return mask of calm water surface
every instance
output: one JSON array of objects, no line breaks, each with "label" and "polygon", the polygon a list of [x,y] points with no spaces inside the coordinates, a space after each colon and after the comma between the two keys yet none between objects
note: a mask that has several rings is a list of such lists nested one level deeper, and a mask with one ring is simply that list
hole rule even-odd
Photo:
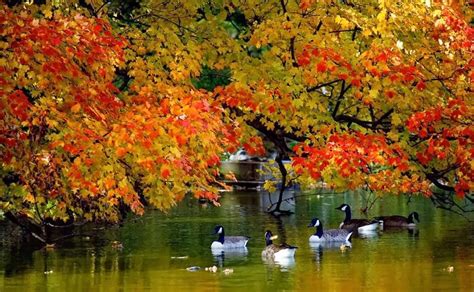
[{"label": "calm water surface", "polygon": [[[337,246],[331,248],[310,246],[308,240],[314,229],[305,227],[315,215],[322,220],[325,228],[336,228],[345,215],[334,208],[345,202],[352,206],[354,217],[362,217],[359,211],[363,200],[362,196],[343,194],[307,195],[297,198],[293,205],[294,215],[278,219],[261,212],[268,204],[268,195],[252,192],[223,193],[221,208],[200,205],[194,201],[185,201],[166,215],[155,210],[140,218],[130,218],[123,227],[109,230],[94,230],[100,239],[78,239],[58,249],[49,251],[15,252],[0,248],[0,291],[218,291],[222,290],[273,291],[314,291],[323,289],[329,291],[345,290],[350,291],[425,291],[429,290],[452,291],[474,291],[474,225],[459,216],[433,208],[428,200],[414,197],[408,205],[406,197],[392,197],[378,200],[369,216],[395,214],[408,215],[409,211],[418,210],[421,222],[415,232],[404,230],[377,233],[374,237],[354,238],[352,249],[343,251]],[[263,233],[269,228],[282,239],[299,247],[294,261],[283,263],[263,262],[259,254],[264,247]],[[211,252],[210,244],[215,237],[211,234],[216,224],[223,224],[228,235],[246,235],[251,237],[247,251],[227,253],[215,257]],[[124,244],[121,250],[114,249],[111,243],[116,240]],[[216,274],[203,269],[215,265],[219,268]],[[198,265],[202,270],[191,272],[185,268]],[[232,273],[225,273],[224,269],[232,269]],[[5,232],[0,231],[0,236],[8,236]]]}]

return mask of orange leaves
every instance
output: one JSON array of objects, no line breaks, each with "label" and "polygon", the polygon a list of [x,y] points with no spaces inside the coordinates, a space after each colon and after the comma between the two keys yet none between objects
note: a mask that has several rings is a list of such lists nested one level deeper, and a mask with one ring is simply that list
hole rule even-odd
[{"label": "orange leaves", "polygon": [[300,3],[300,9],[305,10],[307,10],[310,6],[311,8],[311,5],[317,1],[315,0],[302,0]]},{"label": "orange leaves", "polygon": [[81,107],[80,103],[79,103],[75,104],[75,105],[71,107],[71,111],[72,113],[76,113],[80,111]]},{"label": "orange leaves", "polygon": [[225,88],[220,88],[215,90],[215,93],[220,95],[221,100],[226,104],[231,107],[244,106],[249,106],[255,109],[255,105],[252,100],[252,93],[249,91],[244,89],[238,88],[232,85]]},{"label": "orange leaves", "polygon": [[107,190],[108,190],[112,189],[115,185],[116,183],[115,179],[109,177],[104,180],[104,185]]},{"label": "orange leaves", "polygon": [[167,166],[162,166],[161,169],[161,173],[160,171],[161,177],[165,180],[167,180],[169,177],[171,173],[169,167]]},{"label": "orange leaves", "polygon": [[174,137],[176,140],[179,146],[183,146],[187,143],[187,139],[186,137],[182,135],[177,133],[177,134],[174,135]]},{"label": "orange leaves", "polygon": [[[52,20],[34,18],[27,9],[20,14],[3,7],[1,14],[4,19],[8,18],[2,31],[2,37],[11,48],[6,48],[8,53],[5,57],[11,60],[8,66],[10,72],[5,72],[7,78],[3,78],[4,73],[0,72],[0,79],[19,83],[21,87],[34,88],[42,92],[35,93],[35,97],[47,92],[44,96],[61,96],[68,104],[74,97],[81,96],[75,100],[80,102],[85,110],[89,110],[91,114],[100,117],[100,113],[92,112],[86,104],[92,107],[94,104],[107,103],[106,112],[116,108],[115,89],[110,86],[113,76],[103,73],[114,71],[113,67],[119,64],[123,57],[124,42],[110,33],[110,26],[104,21],[100,19],[94,20],[78,16],[72,18],[58,15]],[[93,29],[98,22],[102,28],[99,32]],[[21,74],[19,79],[9,79],[17,73]],[[20,64],[28,66],[22,68]],[[23,68],[28,68],[25,73]],[[73,78],[74,82],[69,81]]]},{"label": "orange leaves", "polygon": [[204,190],[199,190],[194,193],[194,197],[196,198],[200,198],[207,199],[211,201],[215,204],[218,204],[217,199],[218,201],[219,195],[213,192],[208,191]]}]

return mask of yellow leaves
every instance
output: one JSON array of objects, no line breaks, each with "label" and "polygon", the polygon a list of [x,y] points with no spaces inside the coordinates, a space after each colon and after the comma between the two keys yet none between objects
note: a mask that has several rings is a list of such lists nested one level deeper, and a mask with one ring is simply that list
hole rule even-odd
[{"label": "yellow leaves", "polygon": [[85,220],[88,221],[92,221],[93,217],[94,216],[90,213],[86,213],[83,215]]},{"label": "yellow leaves", "polygon": [[387,10],[385,9],[383,9],[377,14],[376,19],[381,23],[385,23],[387,20]]},{"label": "yellow leaves", "polygon": [[347,19],[338,15],[336,15],[334,22],[340,25],[342,29],[349,29],[354,27],[354,24],[353,24]]},{"label": "yellow leaves", "polygon": [[263,186],[263,188],[269,192],[275,192],[277,190],[276,187],[276,182],[274,181],[266,180]]},{"label": "yellow leaves", "polygon": [[442,13],[442,11],[438,9],[434,10],[433,9],[432,15],[435,17],[441,17]]},{"label": "yellow leaves", "polygon": [[401,119],[399,114],[395,113],[392,116],[392,123],[394,126],[398,126],[403,124],[402,120]]},{"label": "yellow leaves", "polygon": [[369,38],[372,34],[372,32],[371,28],[364,28],[362,31],[362,35],[367,38],[368,36]]},{"label": "yellow leaves", "polygon": [[371,102],[377,98],[379,93],[378,90],[374,89],[370,89],[372,90],[369,90],[368,98],[365,100],[370,100]]}]

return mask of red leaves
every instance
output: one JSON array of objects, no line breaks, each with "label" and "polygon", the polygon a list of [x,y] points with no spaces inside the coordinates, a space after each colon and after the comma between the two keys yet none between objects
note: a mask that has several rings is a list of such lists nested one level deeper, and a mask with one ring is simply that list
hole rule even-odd
[{"label": "red leaves", "polygon": [[28,119],[28,111],[31,105],[31,104],[28,100],[27,96],[20,90],[15,90],[15,91],[11,93],[8,97],[9,104],[12,114],[21,121],[24,121]]},{"label": "red leaves", "polygon": [[301,10],[305,10],[309,8],[315,1],[316,0],[302,0],[300,3],[300,8]]},{"label": "red leaves", "polygon": [[4,145],[8,147],[5,148],[11,148],[17,145],[17,140],[12,138],[8,138],[0,136],[0,145]]},{"label": "red leaves", "polygon": [[375,61],[379,62],[386,63],[389,57],[389,53],[391,55],[389,51],[384,51],[380,53],[380,54],[375,57]]},{"label": "red leaves", "polygon": [[209,167],[213,167],[219,165],[220,163],[220,159],[218,155],[214,154],[212,154],[210,158],[206,161],[206,163]]},{"label": "red leaves", "polygon": [[258,137],[252,137],[245,143],[243,145],[248,154],[252,156],[257,155],[263,156],[264,155],[266,151],[261,138],[257,136]]},{"label": "red leaves", "polygon": [[324,73],[327,69],[327,65],[325,61],[322,61],[318,63],[316,67],[317,68],[317,72],[319,72]]},{"label": "red leaves", "polygon": [[462,98],[448,100],[447,106],[440,106],[429,109],[425,111],[413,114],[407,121],[407,129],[418,137],[416,158],[420,164],[429,169],[435,169],[444,164],[454,165],[456,178],[453,184],[457,195],[462,198],[465,192],[470,191],[468,181],[474,180],[474,170],[471,162],[474,156],[473,139],[474,127],[467,122],[471,119],[472,113],[472,105],[470,108]]},{"label": "red leaves", "polygon": [[46,46],[42,48],[42,52],[45,56],[52,57],[59,57],[60,55],[60,54],[57,49],[56,49],[52,46]]},{"label": "red leaves", "polygon": [[306,66],[310,64],[311,60],[311,56],[309,52],[306,49],[298,56],[297,61],[298,65],[301,66]]},{"label": "red leaves", "polygon": [[426,88],[426,84],[421,80],[417,83],[416,88],[421,91],[422,91]]},{"label": "red leaves", "polygon": [[395,92],[392,90],[386,90],[385,93],[386,96],[390,99],[394,97],[395,96]]},{"label": "red leaves", "polygon": [[356,78],[355,78],[351,80],[351,85],[355,86],[356,87],[361,87],[362,84],[360,79]]},{"label": "red leaves", "polygon": [[457,196],[461,199],[463,199],[467,191],[468,193],[470,190],[468,182],[462,179],[455,185],[455,187],[454,188]]},{"label": "red leaves", "polygon": [[[295,145],[294,150],[298,156],[292,158],[292,164],[297,174],[301,174],[308,173],[314,179],[320,178],[325,170],[330,167],[335,172],[342,178],[346,179],[362,177],[368,179],[380,172],[374,171],[382,167],[394,169],[398,169],[402,173],[408,170],[408,155],[395,145],[389,145],[381,135],[368,135],[356,132],[351,135],[347,134],[334,134],[329,137],[327,144],[322,147],[317,148],[302,144]],[[349,183],[350,187],[362,187],[354,183]],[[381,188],[389,187],[379,183],[376,187]]]}]

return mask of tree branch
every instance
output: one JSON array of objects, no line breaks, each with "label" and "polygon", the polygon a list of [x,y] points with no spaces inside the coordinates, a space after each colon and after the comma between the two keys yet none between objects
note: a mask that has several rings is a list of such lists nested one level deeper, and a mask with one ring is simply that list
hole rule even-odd
[{"label": "tree branch", "polygon": [[308,87],[306,90],[308,93],[316,91],[318,89],[322,88],[326,86],[329,86],[338,82],[343,81],[342,79],[338,79],[328,82],[316,85],[312,87]]}]

